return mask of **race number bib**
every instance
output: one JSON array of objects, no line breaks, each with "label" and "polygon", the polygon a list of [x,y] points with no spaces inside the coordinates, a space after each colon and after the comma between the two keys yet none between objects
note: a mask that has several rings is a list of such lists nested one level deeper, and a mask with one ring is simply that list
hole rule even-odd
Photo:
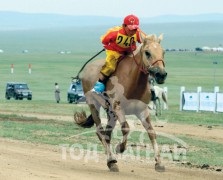
[{"label": "race number bib", "polygon": [[130,46],[132,42],[136,42],[136,34],[131,37],[118,33],[118,35],[116,39],[116,44],[121,47],[123,48],[127,48],[130,47]]}]

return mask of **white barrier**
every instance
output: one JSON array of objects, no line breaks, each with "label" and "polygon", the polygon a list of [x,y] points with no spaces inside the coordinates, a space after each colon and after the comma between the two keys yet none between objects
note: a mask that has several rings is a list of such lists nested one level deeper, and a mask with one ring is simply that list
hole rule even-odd
[{"label": "white barrier", "polygon": [[217,106],[216,111],[219,112],[223,112],[223,93],[217,93]]},{"label": "white barrier", "polygon": [[214,92],[202,92],[202,88],[201,87],[197,87],[197,92],[189,92],[185,91],[185,87],[181,87],[180,96],[180,111],[186,110],[199,111],[206,111],[219,112],[223,112],[223,93],[219,93],[219,88],[217,85],[214,89]]}]

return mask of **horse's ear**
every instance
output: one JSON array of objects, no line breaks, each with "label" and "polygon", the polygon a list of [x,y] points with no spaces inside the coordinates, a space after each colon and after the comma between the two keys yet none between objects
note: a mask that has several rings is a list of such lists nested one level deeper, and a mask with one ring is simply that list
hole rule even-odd
[{"label": "horse's ear", "polygon": [[159,35],[161,36],[158,37],[158,43],[160,43],[163,39],[163,33]]},{"label": "horse's ear", "polygon": [[148,43],[146,42],[150,41],[148,40],[148,36],[147,36],[143,39],[143,43],[144,45]]},{"label": "horse's ear", "polygon": [[149,43],[149,41],[154,41],[154,34],[149,34],[151,35],[148,35],[144,38],[143,43],[144,45]]},{"label": "horse's ear", "polygon": [[149,34],[151,35],[147,35],[146,38],[147,39],[151,41],[154,41],[156,39],[156,35],[154,34]]}]

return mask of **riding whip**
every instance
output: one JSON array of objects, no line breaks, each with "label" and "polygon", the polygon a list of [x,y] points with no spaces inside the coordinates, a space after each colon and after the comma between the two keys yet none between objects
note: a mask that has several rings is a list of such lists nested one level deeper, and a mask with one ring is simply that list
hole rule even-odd
[{"label": "riding whip", "polygon": [[102,50],[89,59],[82,67],[78,73],[76,77],[72,77],[72,79],[77,79],[78,82],[79,78],[79,75],[87,64],[97,56],[104,51],[105,51],[104,47]]}]

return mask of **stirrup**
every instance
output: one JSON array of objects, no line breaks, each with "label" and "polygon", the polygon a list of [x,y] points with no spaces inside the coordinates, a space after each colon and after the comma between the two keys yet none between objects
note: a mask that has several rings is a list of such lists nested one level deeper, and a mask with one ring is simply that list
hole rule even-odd
[{"label": "stirrup", "polygon": [[101,93],[105,90],[105,85],[102,83],[98,81],[97,81],[94,86],[92,90],[91,89],[92,92]]}]

